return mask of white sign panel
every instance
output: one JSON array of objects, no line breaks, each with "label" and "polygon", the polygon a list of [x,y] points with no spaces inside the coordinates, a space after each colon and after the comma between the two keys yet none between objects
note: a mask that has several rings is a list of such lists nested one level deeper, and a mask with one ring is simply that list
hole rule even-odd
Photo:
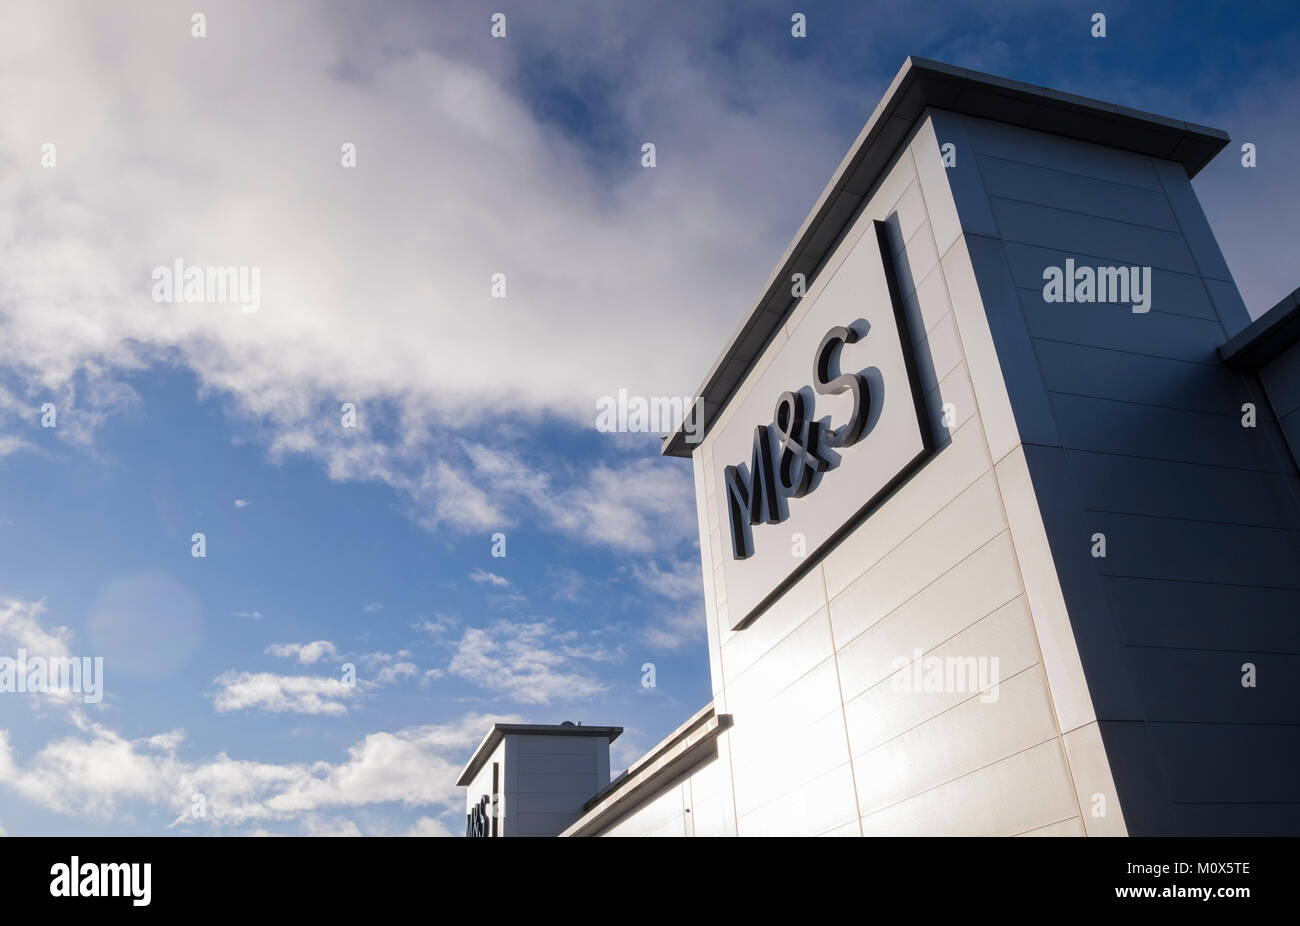
[{"label": "white sign panel", "polygon": [[743,628],[862,519],[932,451],[933,441],[919,390],[912,349],[883,224],[875,221],[826,283],[781,350],[714,441],[713,453],[724,542],[723,566],[732,630]]}]

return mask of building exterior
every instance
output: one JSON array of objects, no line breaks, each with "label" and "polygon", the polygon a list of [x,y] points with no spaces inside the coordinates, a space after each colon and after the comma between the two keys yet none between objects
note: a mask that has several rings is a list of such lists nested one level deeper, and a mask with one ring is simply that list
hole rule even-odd
[{"label": "building exterior", "polygon": [[610,781],[609,744],[623,732],[619,727],[583,726],[567,723],[556,725],[497,723],[488,731],[456,783],[467,788],[467,836],[556,836],[584,811],[584,805],[596,791],[606,786]]},{"label": "building exterior", "polygon": [[[1300,477],[1300,308],[1295,294],[1252,323],[1189,182],[1230,141],[1223,132],[913,58],[907,61],[701,387],[702,440],[671,434],[663,452],[693,460],[714,700],[611,785],[606,751],[590,793],[546,820],[564,835],[1300,835]],[[469,809],[482,800],[485,759],[477,752],[465,774]]]}]

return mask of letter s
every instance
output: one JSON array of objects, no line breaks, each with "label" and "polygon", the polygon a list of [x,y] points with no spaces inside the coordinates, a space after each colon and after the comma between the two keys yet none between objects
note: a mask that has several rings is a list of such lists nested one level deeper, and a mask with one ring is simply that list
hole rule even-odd
[{"label": "letter s", "polygon": [[834,447],[847,447],[858,441],[862,435],[870,400],[869,386],[866,380],[858,374],[844,373],[831,379],[830,371],[836,352],[841,344],[852,344],[858,340],[858,334],[851,328],[839,326],[830,330],[823,339],[815,355],[814,388],[819,395],[839,395],[850,390],[853,394],[853,409],[849,421],[842,427],[826,434],[825,444]]}]

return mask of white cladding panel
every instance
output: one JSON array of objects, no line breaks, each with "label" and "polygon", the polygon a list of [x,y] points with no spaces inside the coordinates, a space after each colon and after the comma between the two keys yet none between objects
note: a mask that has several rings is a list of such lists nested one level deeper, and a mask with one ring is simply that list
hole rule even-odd
[{"label": "white cladding panel", "polygon": [[731,809],[731,796],[728,784],[727,761],[715,755],[694,766],[685,776],[677,777],[669,787],[650,796],[599,834],[606,836],[712,836],[734,835],[734,814]]}]

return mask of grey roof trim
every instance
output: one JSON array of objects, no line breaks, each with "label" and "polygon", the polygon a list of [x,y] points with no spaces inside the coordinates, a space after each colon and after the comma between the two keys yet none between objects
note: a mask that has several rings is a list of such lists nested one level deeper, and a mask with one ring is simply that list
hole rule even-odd
[{"label": "grey roof trim", "polygon": [[497,723],[487,732],[471,757],[455,784],[461,787],[468,786],[500,742],[508,735],[602,736],[612,742],[623,732],[623,728],[614,726],[599,726]]},{"label": "grey roof trim", "polygon": [[[735,332],[696,393],[702,417],[684,416],[684,422],[701,421],[706,434],[751,366],[786,319],[794,303],[789,282],[793,273],[802,272],[810,281],[927,106],[984,118],[1181,163],[1189,177],[1194,176],[1231,140],[1223,131],[919,58],[909,56],[772,273],[757,302]],[[689,458],[694,447],[681,426],[663,442],[662,454]]]},{"label": "grey roof trim", "polygon": [[1232,367],[1252,369],[1259,369],[1300,340],[1300,288],[1297,288],[1219,348],[1220,357]]},{"label": "grey roof trim", "polygon": [[733,723],[730,715],[717,715],[711,701],[654,748],[584,804],[584,814],[562,832],[561,836],[588,836],[623,814],[642,799],[658,791],[679,774],[693,767],[710,751],[716,738]]}]

